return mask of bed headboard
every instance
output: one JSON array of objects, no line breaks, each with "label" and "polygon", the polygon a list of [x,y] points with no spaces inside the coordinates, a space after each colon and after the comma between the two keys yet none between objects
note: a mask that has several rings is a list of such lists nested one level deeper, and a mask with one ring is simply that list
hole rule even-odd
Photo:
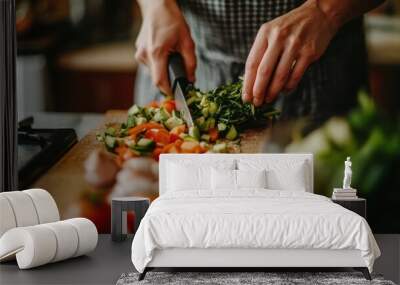
[{"label": "bed headboard", "polygon": [[177,161],[188,160],[192,161],[195,160],[202,165],[208,165],[212,166],[216,162],[222,160],[236,160],[234,159],[247,160],[259,159],[266,160],[278,160],[289,161],[297,162],[302,161],[306,162],[309,170],[306,178],[308,181],[308,189],[305,191],[313,193],[313,180],[314,182],[313,173],[313,155],[309,153],[307,154],[161,154],[159,162],[159,194],[161,195],[166,192],[167,172],[167,163],[170,161]]}]

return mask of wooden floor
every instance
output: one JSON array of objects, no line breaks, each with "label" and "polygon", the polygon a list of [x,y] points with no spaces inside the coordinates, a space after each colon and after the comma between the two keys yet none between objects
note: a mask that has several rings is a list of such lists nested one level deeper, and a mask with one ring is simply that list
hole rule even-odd
[{"label": "wooden floor", "polygon": [[[130,250],[132,238],[120,243],[111,242],[110,235],[100,235],[99,239],[99,243],[95,251],[87,256],[80,257],[28,270],[19,270],[15,262],[9,262],[0,265],[0,285],[43,284],[115,284],[122,273],[135,271],[130,258]],[[374,272],[383,274],[386,279],[399,283],[400,279],[400,235],[375,235],[383,256],[377,260],[375,265]]]}]

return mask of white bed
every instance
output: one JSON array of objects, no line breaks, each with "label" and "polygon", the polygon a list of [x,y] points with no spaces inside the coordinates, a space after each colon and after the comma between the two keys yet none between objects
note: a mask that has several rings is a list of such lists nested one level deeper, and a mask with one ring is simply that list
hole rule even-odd
[{"label": "white bed", "polygon": [[[140,279],[144,278],[145,272],[154,267],[284,267],[352,267],[361,269],[368,279],[375,260],[381,254],[366,220],[356,214],[332,202],[327,198],[313,193],[313,159],[311,154],[228,154],[178,155],[170,154],[160,156],[160,197],[153,202],[137,230],[132,246],[132,261],[137,270],[142,273]],[[265,178],[270,184],[265,188],[249,188],[217,190],[204,186],[204,182],[212,178],[206,167],[220,168],[223,164],[230,164],[229,168],[249,170],[256,172],[261,167],[266,167],[270,176]],[[184,188],[177,190],[189,176],[185,169],[201,167],[202,171],[192,179],[194,186],[189,189]],[[177,176],[170,172],[176,164],[185,166]],[[171,180],[184,180],[181,184]],[[250,180],[257,179],[256,174]],[[291,189],[282,190],[283,186]],[[293,180],[298,184],[292,185]]]}]

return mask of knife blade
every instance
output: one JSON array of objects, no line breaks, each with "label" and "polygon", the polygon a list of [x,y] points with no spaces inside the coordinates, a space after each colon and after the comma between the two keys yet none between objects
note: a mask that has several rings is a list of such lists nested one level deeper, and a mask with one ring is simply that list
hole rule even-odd
[{"label": "knife blade", "polygon": [[193,119],[191,115],[190,110],[187,104],[185,97],[184,92],[191,83],[188,81],[184,65],[182,56],[178,53],[173,53],[169,56],[168,67],[170,80],[172,89],[174,94],[174,98],[176,105],[177,110],[181,112],[183,118],[189,127],[194,126]]}]

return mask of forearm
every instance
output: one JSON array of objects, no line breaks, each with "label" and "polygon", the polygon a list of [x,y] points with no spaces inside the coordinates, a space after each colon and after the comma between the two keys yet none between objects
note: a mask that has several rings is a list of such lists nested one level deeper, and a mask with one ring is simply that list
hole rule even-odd
[{"label": "forearm", "polygon": [[146,14],[146,12],[158,7],[160,7],[173,4],[172,5],[176,6],[176,0],[137,0],[137,2],[142,13],[142,14]]},{"label": "forearm", "polygon": [[330,22],[334,29],[338,29],[344,24],[353,18],[361,15],[375,8],[384,2],[384,0],[307,0],[306,4],[307,3],[315,4],[325,14],[327,18]]}]

